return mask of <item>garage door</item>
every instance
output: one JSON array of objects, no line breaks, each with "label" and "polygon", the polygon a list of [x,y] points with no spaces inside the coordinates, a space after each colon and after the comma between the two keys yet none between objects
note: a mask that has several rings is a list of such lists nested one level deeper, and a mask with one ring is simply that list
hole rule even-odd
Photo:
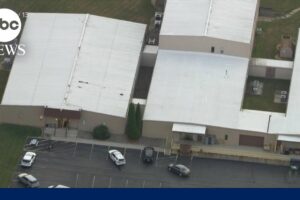
[{"label": "garage door", "polygon": [[264,138],[262,137],[254,136],[244,135],[240,135],[239,140],[239,145],[248,146],[259,147],[263,147],[264,145]]}]

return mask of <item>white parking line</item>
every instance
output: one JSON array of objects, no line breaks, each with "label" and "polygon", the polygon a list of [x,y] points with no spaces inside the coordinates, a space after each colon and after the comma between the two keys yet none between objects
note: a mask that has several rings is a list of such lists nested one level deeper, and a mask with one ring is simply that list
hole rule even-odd
[{"label": "white parking line", "polygon": [[142,186],[142,188],[145,188],[146,181],[144,179]]},{"label": "white parking line", "polygon": [[110,178],[108,188],[111,188],[112,180],[111,176]]},{"label": "white parking line", "polygon": [[176,154],[176,163],[178,159],[178,154]]},{"label": "white parking line", "polygon": [[124,158],[126,154],[126,148],[124,148]]},{"label": "white parking line", "polygon": [[106,159],[107,161],[109,157],[109,155],[108,151],[110,150],[110,146],[108,146]]},{"label": "white parking line", "polygon": [[160,186],[158,187],[162,188],[162,183],[160,181]]},{"label": "white parking line", "polygon": [[76,144],[73,154],[73,157],[75,157],[77,148],[77,141]]},{"label": "white parking line", "polygon": [[159,152],[157,152],[156,157],[156,161],[155,159],[156,163],[155,161],[155,166],[158,166],[158,162]]},{"label": "white parking line", "polygon": [[89,159],[91,159],[93,151],[94,145],[93,143],[92,145],[89,157]]},{"label": "white parking line", "polygon": [[125,184],[125,188],[129,187],[128,186],[129,180],[127,179]]},{"label": "white parking line", "polygon": [[76,177],[75,188],[77,188],[78,181],[79,177],[79,174],[77,173]]},{"label": "white parking line", "polygon": [[141,149],[139,157],[141,160],[143,150]]},{"label": "white parking line", "polygon": [[96,176],[94,176],[93,179],[92,184],[92,188],[94,188],[94,187]]}]

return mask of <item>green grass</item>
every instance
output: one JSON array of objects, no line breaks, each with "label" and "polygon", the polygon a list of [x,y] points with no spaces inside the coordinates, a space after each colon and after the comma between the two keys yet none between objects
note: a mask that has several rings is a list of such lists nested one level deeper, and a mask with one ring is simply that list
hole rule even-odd
[{"label": "green grass", "polygon": [[283,13],[289,12],[294,9],[298,7],[300,7],[300,1],[298,0],[261,0],[260,3],[261,7],[266,7],[271,8],[275,11],[282,14]]},{"label": "green grass", "polygon": [[256,35],[255,40],[252,57],[269,58],[274,58],[276,54],[276,46],[280,43],[282,34],[283,35],[290,35],[292,36],[294,41],[296,42],[300,25],[300,12],[298,13],[292,17],[284,20],[278,20],[271,22],[258,22],[257,27],[261,27],[263,29],[263,33],[260,35]]},{"label": "green grass", "polygon": [[8,71],[0,70],[0,104],[4,93],[5,87],[8,79],[9,73]]},{"label": "green grass", "polygon": [[151,18],[154,14],[154,9],[152,5],[150,0],[2,0],[0,3],[0,7],[10,8],[18,12],[52,12],[75,13],[88,13],[103,16],[132,21],[144,23],[148,24]]},{"label": "green grass", "polygon": [[40,129],[31,127],[11,125],[7,124],[0,124],[0,187],[8,187],[11,181],[12,176],[17,165],[20,157],[22,154],[22,150],[27,136],[40,136],[41,134]]},{"label": "green grass", "polygon": [[264,83],[263,95],[259,96],[255,96],[247,94],[245,95],[243,107],[244,109],[257,110],[268,111],[285,113],[287,105],[286,104],[282,104],[274,103],[274,95],[276,90],[282,90],[289,91],[290,81],[286,80],[280,80],[268,79],[253,77],[249,77],[247,81],[248,86],[251,81],[256,80],[263,81]]},{"label": "green grass", "polygon": [[[276,20],[272,22],[258,22],[256,26],[262,28],[263,32],[261,35],[256,34],[252,57],[265,58],[269,58],[274,59],[276,54],[276,46],[280,43],[282,35],[291,35],[296,43],[298,32],[300,25],[300,12],[290,18],[282,20]],[[300,0],[281,0],[279,3],[278,0],[262,0],[261,3],[262,6],[271,7],[277,11],[284,12],[292,10],[295,8],[300,7]]]}]

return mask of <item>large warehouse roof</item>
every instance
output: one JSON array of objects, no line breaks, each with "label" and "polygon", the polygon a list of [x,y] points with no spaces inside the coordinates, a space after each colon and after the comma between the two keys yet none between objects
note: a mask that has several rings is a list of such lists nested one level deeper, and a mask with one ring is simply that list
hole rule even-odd
[{"label": "large warehouse roof", "polygon": [[161,31],[161,35],[195,36],[204,36],[246,43],[250,43],[251,41],[254,28],[258,0],[168,0],[167,3],[162,27]]},{"label": "large warehouse roof", "polygon": [[184,123],[206,125],[211,125],[225,127],[237,127],[239,124],[239,116],[243,98],[249,60],[245,58],[227,56],[203,53],[183,52],[177,51],[159,50],[158,56],[148,97],[144,118],[145,120],[156,121],[164,121],[176,123]]},{"label": "large warehouse roof", "polygon": [[68,109],[81,109],[110,115],[123,117],[126,116],[127,109],[131,95],[136,74],[143,42],[146,27],[145,25],[102,17],[79,14],[52,14],[30,13],[28,16],[21,40],[21,43],[26,45],[26,56],[16,56],[3,99],[1,104],[10,105],[47,106],[55,108]]}]

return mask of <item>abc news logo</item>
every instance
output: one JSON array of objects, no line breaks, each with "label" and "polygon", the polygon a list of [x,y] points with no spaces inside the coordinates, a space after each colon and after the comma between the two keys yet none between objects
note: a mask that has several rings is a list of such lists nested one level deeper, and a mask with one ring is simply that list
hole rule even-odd
[{"label": "abc news logo", "polygon": [[15,40],[19,35],[21,31],[22,27],[21,21],[19,15],[10,9],[9,9],[4,8],[0,9],[0,56],[22,55],[25,55],[25,45],[21,44],[17,44],[16,40]]},{"label": "abc news logo", "polygon": [[9,28],[13,30],[17,30],[19,27],[19,23],[17,21],[13,21],[9,22],[4,20],[1,18],[0,19],[0,28],[1,30],[5,30],[9,29]]}]

